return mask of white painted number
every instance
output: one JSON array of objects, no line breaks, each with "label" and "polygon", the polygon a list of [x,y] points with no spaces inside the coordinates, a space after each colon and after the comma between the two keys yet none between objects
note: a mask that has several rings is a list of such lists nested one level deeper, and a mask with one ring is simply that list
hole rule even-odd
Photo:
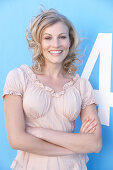
[{"label": "white painted number", "polygon": [[98,109],[98,113],[102,124],[105,125],[109,126],[110,112],[110,107],[113,107],[113,93],[109,92],[111,91],[111,68],[112,50],[112,33],[99,33],[95,42],[92,50],[86,64],[82,73],[82,77],[89,79],[90,76],[96,62],[96,61],[100,54],[99,72],[99,90],[94,90],[95,94],[96,101],[99,105]]}]

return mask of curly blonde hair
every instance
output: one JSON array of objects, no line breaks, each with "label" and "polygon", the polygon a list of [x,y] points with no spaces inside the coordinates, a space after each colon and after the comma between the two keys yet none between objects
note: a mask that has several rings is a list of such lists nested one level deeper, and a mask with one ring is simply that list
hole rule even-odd
[{"label": "curly blonde hair", "polygon": [[79,41],[76,30],[75,29],[71,22],[63,15],[62,15],[57,11],[54,9],[51,9],[47,10],[43,10],[39,15],[34,18],[29,27],[29,29],[27,29],[26,36],[26,37],[29,47],[33,49],[33,54],[32,58],[33,62],[33,69],[36,71],[41,73],[42,69],[45,64],[44,59],[41,48],[41,38],[43,30],[48,27],[60,21],[61,22],[63,22],[67,26],[69,30],[69,34],[70,42],[71,42],[68,54],[64,60],[63,61],[62,65],[65,72],[70,74],[74,75],[77,69],[77,67],[75,64],[76,61],[80,61],[80,59],[76,56],[78,55],[77,50],[77,46],[78,48]]}]

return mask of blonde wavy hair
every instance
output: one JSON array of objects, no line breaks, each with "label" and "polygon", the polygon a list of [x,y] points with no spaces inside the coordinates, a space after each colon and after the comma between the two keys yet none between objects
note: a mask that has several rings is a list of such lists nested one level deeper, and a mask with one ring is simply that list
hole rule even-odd
[{"label": "blonde wavy hair", "polygon": [[71,22],[63,15],[54,9],[50,9],[48,10],[44,10],[31,21],[29,28],[26,32],[26,38],[30,49],[31,48],[33,50],[33,54],[32,58],[33,62],[33,69],[37,72],[42,72],[42,68],[43,68],[45,64],[44,57],[42,53],[41,46],[41,39],[43,30],[48,27],[60,21],[61,22],[62,22],[68,27],[69,31],[69,36],[71,44],[69,50],[68,54],[64,60],[63,61],[62,65],[65,72],[70,74],[74,75],[77,69],[76,62],[81,60],[77,57],[78,55],[77,48],[79,44],[79,41],[76,30],[75,29]]}]

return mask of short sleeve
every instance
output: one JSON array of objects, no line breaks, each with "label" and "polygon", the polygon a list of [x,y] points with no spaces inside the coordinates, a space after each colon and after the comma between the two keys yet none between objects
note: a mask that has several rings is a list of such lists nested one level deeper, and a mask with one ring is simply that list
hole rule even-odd
[{"label": "short sleeve", "polygon": [[80,85],[80,90],[82,101],[82,109],[85,109],[86,106],[94,103],[96,104],[95,96],[94,95],[94,91],[89,81],[86,79],[81,78]]},{"label": "short sleeve", "polygon": [[3,96],[2,96],[4,100],[4,96],[8,94],[12,95],[16,95],[23,96],[24,86],[24,81],[23,77],[22,72],[18,67],[17,69],[15,69],[9,72],[6,78],[6,79],[3,91]]}]

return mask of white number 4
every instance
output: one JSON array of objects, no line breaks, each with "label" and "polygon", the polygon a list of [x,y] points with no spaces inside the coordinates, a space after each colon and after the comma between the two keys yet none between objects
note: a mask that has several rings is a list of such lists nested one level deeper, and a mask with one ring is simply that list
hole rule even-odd
[{"label": "white number 4", "polygon": [[113,93],[109,92],[111,91],[111,68],[112,50],[112,33],[99,33],[95,42],[92,50],[86,64],[82,73],[82,77],[89,79],[90,76],[96,62],[96,61],[100,54],[99,72],[99,90],[94,90],[95,94],[96,101],[99,105],[98,110],[98,114],[100,118],[102,124],[105,125],[109,126],[110,112],[110,107],[113,107]]}]

